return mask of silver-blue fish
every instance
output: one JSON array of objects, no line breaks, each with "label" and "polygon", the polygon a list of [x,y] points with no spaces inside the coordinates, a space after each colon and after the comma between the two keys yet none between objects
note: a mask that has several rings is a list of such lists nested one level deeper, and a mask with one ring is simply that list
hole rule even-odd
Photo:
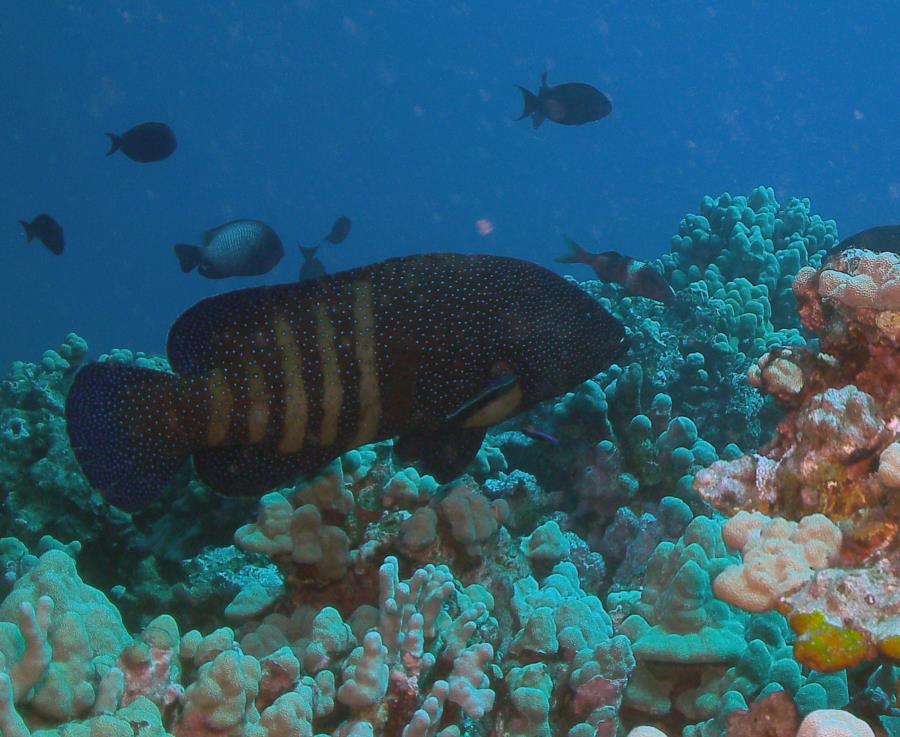
[{"label": "silver-blue fish", "polygon": [[252,276],[268,273],[278,264],[284,253],[281,240],[272,228],[259,220],[235,220],[207,231],[203,237],[203,245],[175,244],[174,249],[183,272],[187,273],[195,269],[204,277],[215,279],[237,276]]}]

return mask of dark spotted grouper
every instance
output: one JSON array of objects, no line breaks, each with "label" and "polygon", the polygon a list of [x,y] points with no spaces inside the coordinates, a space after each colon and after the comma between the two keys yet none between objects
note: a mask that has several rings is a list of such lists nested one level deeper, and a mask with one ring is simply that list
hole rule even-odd
[{"label": "dark spotted grouper", "polygon": [[623,325],[577,287],[538,265],[503,257],[438,254],[399,258],[307,282],[241,290],[206,299],[182,314],[169,331],[167,351],[174,374],[107,363],[90,363],[77,374],[67,400],[66,413],[71,444],[88,480],[113,504],[133,511],[157,497],[189,455],[200,478],[215,490],[228,495],[257,494],[315,472],[345,451],[377,440],[399,436],[394,449],[402,462],[418,461],[441,482],[460,475],[479,450],[487,427],[570,389],[604,369],[626,347]]}]

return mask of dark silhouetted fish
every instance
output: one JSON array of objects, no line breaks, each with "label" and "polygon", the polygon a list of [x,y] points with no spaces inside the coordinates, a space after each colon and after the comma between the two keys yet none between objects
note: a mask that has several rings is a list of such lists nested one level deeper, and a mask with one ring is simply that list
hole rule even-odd
[{"label": "dark silhouetted fish", "polygon": [[563,125],[580,125],[599,120],[607,116],[612,110],[612,104],[608,97],[591,85],[583,83],[567,83],[550,87],[547,83],[547,70],[542,73],[542,82],[537,96],[524,87],[516,85],[522,93],[524,108],[517,121],[531,115],[533,127],[538,128],[546,118]]},{"label": "dark silhouetted fish", "polygon": [[350,219],[342,215],[337,218],[332,227],[328,235],[323,239],[335,245],[344,241],[350,233],[352,226]]},{"label": "dark silhouetted fish", "polygon": [[121,135],[107,133],[111,143],[107,156],[120,150],[129,158],[137,162],[144,163],[156,162],[168,158],[175,150],[177,145],[174,133],[166,124],[157,122],[148,122],[135,126]]},{"label": "dark silhouetted fish", "polygon": [[598,278],[604,281],[617,283],[622,286],[627,294],[651,299],[669,305],[674,301],[674,291],[667,281],[651,264],[611,251],[595,254],[590,252],[566,236],[567,253],[555,259],[559,263],[581,263],[591,266]]},{"label": "dark silhouetted fish", "polygon": [[174,249],[183,272],[187,273],[196,268],[202,276],[215,279],[237,276],[250,276],[268,273],[277,265],[284,253],[281,240],[271,227],[258,220],[235,220],[207,231],[203,237],[203,246],[176,244]]},{"label": "dark silhouetted fish", "polygon": [[327,273],[325,267],[316,255],[319,247],[308,247],[298,246],[304,259],[299,275],[299,281],[308,281],[324,277]]},{"label": "dark silhouetted fish", "polygon": [[900,254],[900,225],[884,225],[870,228],[855,234],[844,239],[828,251],[829,254],[839,252],[849,248],[857,248],[869,250],[876,252],[891,252]]},{"label": "dark silhouetted fish", "polygon": [[624,326],[577,286],[536,264],[504,257],[433,254],[394,259],[307,282],[245,289],[206,299],[181,314],[170,330],[166,347],[173,374],[108,362],[87,364],[75,377],[65,407],[71,446],[89,482],[113,504],[133,511],[157,497],[189,455],[200,478],[218,492],[230,495],[259,494],[318,471],[334,458],[360,445],[399,435],[393,449],[401,462],[421,461],[423,470],[443,483],[460,475],[475,457],[488,427],[572,388],[606,368],[626,346]]},{"label": "dark silhouetted fish", "polygon": [[59,223],[49,214],[40,214],[30,222],[19,220],[23,228],[28,242],[36,238],[42,242],[51,252],[57,255],[62,254],[65,245],[63,229]]}]

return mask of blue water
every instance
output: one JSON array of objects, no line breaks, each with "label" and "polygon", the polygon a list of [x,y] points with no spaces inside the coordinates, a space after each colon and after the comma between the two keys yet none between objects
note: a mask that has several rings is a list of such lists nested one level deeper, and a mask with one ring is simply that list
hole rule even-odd
[{"label": "blue water", "polygon": [[[567,232],[597,251],[613,248],[650,259],[664,253],[683,213],[696,210],[703,194],[747,193],[758,184],[774,185],[778,197],[809,196],[815,212],[837,219],[842,234],[900,219],[899,55],[896,50],[900,5],[891,3],[634,3],[445,1],[224,3],[225,2],[6,2],[0,15],[0,209],[1,366],[16,358],[34,360],[73,329],[87,339],[95,353],[119,346],[161,353],[167,328],[179,312],[202,297],[237,287],[293,280],[301,263],[295,244],[316,242],[342,212],[355,221],[352,236],[341,246],[324,246],[319,254],[332,271],[406,253],[440,250],[510,254],[550,264]],[[180,272],[171,247],[176,241],[197,242],[202,231],[234,217],[260,217],[280,232],[288,253],[276,270],[265,277],[214,282]],[[536,90],[545,64],[552,83],[585,80],[610,95],[615,108],[608,118],[578,129],[513,121],[522,108],[517,83]],[[179,150],[166,162],[140,166],[119,154],[106,159],[106,131],[122,131],[144,120],[165,120],[178,134]],[[17,221],[47,211],[65,227],[68,248],[61,258],[25,240]],[[494,232],[484,238],[475,226],[481,217],[493,222]],[[591,272],[567,267],[585,279]]]}]

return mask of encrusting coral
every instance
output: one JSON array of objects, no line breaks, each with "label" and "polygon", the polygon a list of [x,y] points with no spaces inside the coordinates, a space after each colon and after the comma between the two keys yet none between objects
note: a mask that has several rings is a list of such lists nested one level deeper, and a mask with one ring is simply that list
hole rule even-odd
[{"label": "encrusting coral", "polygon": [[716,591],[728,600],[753,611],[778,607],[788,618],[799,637],[795,649],[799,660],[820,670],[837,670],[879,657],[896,658],[900,651],[900,496],[896,492],[900,398],[896,377],[900,362],[900,255],[852,249],[832,255],[819,269],[802,268],[793,285],[804,325],[819,336],[819,349],[795,347],[766,354],[750,372],[750,382],[771,393],[789,409],[772,443],[758,454],[716,463],[696,475],[696,487],[701,496],[723,511],[756,510],[776,518],[736,516],[729,524],[735,530],[729,543],[744,550],[744,566],[724,572],[716,582]]}]

